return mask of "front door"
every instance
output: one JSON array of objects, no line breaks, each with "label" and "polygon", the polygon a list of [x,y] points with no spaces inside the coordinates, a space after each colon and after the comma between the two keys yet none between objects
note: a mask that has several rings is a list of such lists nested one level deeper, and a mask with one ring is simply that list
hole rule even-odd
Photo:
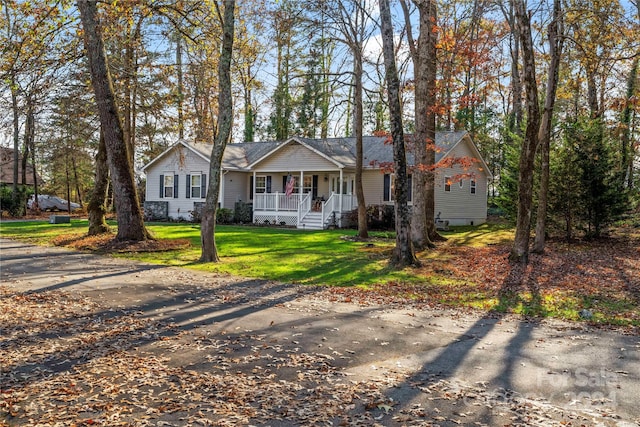
[{"label": "front door", "polygon": [[330,182],[331,182],[330,189],[331,192],[347,195],[351,195],[354,193],[355,185],[355,175],[344,175],[342,185],[342,191],[340,191],[340,175],[331,175]]}]

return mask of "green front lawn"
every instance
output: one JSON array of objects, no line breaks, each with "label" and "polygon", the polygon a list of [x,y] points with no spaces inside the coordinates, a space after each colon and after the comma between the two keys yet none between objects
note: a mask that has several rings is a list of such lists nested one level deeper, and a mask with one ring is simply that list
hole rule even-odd
[{"label": "green front lawn", "polygon": [[[304,231],[286,228],[217,225],[216,230],[216,243],[221,262],[214,264],[201,264],[197,262],[200,256],[200,228],[198,224],[182,223],[148,223],[147,227],[157,239],[187,239],[192,243],[190,248],[163,252],[126,253],[114,255],[157,264],[185,267],[218,273],[298,283],[345,286],[352,285],[364,285],[387,280],[412,280],[411,273],[394,271],[387,268],[388,251],[393,247],[394,240],[388,238],[389,233],[371,233],[373,240],[367,243],[350,241],[347,237],[356,234],[353,230]],[[0,224],[0,236],[14,238],[37,244],[49,244],[60,235],[72,236],[86,234],[87,220],[72,220],[71,224],[50,224],[43,222],[4,222]]]}]

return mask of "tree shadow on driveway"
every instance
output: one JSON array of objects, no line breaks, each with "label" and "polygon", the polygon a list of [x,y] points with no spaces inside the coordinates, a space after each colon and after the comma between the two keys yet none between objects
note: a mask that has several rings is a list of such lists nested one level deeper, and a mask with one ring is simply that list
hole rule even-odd
[{"label": "tree shadow on driveway", "polygon": [[[509,273],[501,285],[499,312],[493,312],[479,318],[462,333],[426,361],[418,371],[387,391],[387,396],[399,405],[395,411],[410,414],[420,413],[427,417],[454,423],[492,425],[508,422],[521,421],[515,411],[506,415],[494,409],[498,403],[504,412],[504,407],[513,409],[518,403],[515,377],[524,357],[522,350],[531,340],[537,322],[524,320],[517,323],[517,330],[510,329],[505,331],[505,313],[524,302],[515,296],[526,286],[531,294],[530,308],[532,312],[542,312],[541,300],[534,275],[529,274],[525,266],[512,263]],[[506,332],[510,335],[497,351],[491,351],[495,343],[490,342]],[[430,397],[435,390],[440,390],[440,395],[434,400]],[[412,405],[421,405],[424,411],[411,410]],[[501,331],[496,330],[500,324]]]}]

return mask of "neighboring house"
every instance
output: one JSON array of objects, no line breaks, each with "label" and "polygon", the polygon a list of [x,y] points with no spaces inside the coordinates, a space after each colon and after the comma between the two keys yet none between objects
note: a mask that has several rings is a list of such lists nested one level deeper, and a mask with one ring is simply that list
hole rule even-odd
[{"label": "neighboring house", "polygon": [[[294,137],[286,141],[229,144],[225,151],[222,164],[222,177],[219,198],[219,207],[233,209],[238,201],[252,204],[254,223],[284,224],[309,229],[322,229],[335,222],[339,225],[343,214],[357,208],[355,192],[355,138],[313,139]],[[436,162],[442,165],[455,158],[477,159],[463,167],[457,164],[436,169],[435,214],[452,225],[481,224],[487,220],[487,183],[491,176],[487,166],[467,132],[438,132],[436,138]],[[205,199],[212,145],[179,141],[142,168],[147,176],[145,210],[159,217],[190,219],[193,212],[201,207]],[[388,170],[393,161],[392,147],[385,137],[368,136],[364,138],[363,186],[367,205],[393,204],[393,191],[394,177]],[[408,164],[413,165],[413,156],[408,152]]]},{"label": "neighboring house", "polygon": [[[0,147],[0,185],[10,186],[13,184],[14,158],[14,148]],[[32,186],[34,185],[33,165],[31,163],[27,163],[26,170],[26,180],[25,185]],[[22,155],[19,155],[18,164],[18,184],[22,185]],[[38,184],[42,184],[42,180],[38,174]]]}]

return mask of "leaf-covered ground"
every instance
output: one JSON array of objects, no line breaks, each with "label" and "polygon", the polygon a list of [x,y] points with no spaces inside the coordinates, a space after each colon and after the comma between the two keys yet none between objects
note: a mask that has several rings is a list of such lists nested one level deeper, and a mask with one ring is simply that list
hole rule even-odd
[{"label": "leaf-covered ground", "polygon": [[116,241],[113,233],[98,234],[100,235],[89,236],[81,234],[62,235],[53,239],[52,244],[59,246],[64,246],[75,249],[103,253],[132,252],[151,252],[168,251],[186,248],[190,246],[190,242],[186,239],[164,239],[158,240],[154,239],[150,239],[143,241]]},{"label": "leaf-covered ground", "polygon": [[[432,372],[410,378],[400,370],[375,379],[355,380],[341,369],[339,359],[348,356],[326,347],[310,349],[293,340],[279,340],[248,330],[211,332],[205,329],[184,329],[173,323],[148,317],[150,312],[132,308],[112,309],[80,294],[60,290],[24,293],[0,286],[0,324],[3,330],[0,345],[0,426],[226,426],[249,425],[285,426],[315,425],[354,426],[420,426],[493,425],[481,421],[476,412],[489,411],[502,426],[589,425],[589,419],[599,419],[602,425],[615,425],[616,415],[606,406],[597,406],[597,415],[568,412],[540,400],[525,398],[509,390],[490,389],[484,384],[467,384],[452,378],[440,378]],[[388,392],[401,384],[421,395],[424,402],[409,403],[394,401]],[[192,305],[202,302],[214,303],[234,297],[200,290],[193,293]]]},{"label": "leaf-covered ground", "polygon": [[416,281],[379,284],[366,289],[354,288],[336,288],[331,290],[335,298],[349,301],[387,303],[440,305],[459,308],[474,308],[482,310],[513,313],[536,317],[554,317],[569,320],[581,320],[595,324],[631,327],[637,330],[640,325],[640,239],[636,236],[618,236],[596,241],[565,243],[557,241],[549,241],[544,255],[532,254],[526,268],[508,262],[510,246],[503,244],[475,247],[441,244],[434,252],[421,254],[422,267],[414,270]]}]

